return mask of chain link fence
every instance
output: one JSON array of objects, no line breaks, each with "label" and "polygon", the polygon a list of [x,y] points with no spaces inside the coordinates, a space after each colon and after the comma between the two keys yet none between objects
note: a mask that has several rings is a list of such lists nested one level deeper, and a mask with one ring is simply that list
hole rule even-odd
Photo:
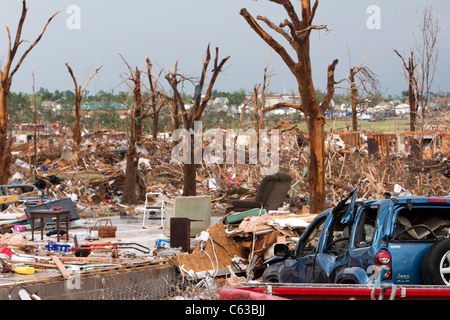
[{"label": "chain link fence", "polygon": [[217,300],[219,295],[218,289],[213,285],[209,285],[207,281],[196,282],[188,280],[178,273],[168,275],[160,276],[129,284],[112,288],[103,289],[93,296],[87,298],[87,300]]}]

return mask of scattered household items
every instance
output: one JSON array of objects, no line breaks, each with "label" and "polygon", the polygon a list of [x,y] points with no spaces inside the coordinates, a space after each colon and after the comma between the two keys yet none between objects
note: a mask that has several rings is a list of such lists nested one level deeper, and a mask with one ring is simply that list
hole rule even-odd
[{"label": "scattered household items", "polygon": [[3,246],[16,246],[21,247],[26,246],[30,243],[24,237],[18,234],[12,233],[6,233],[4,234],[0,234],[0,245]]},{"label": "scattered household items", "polygon": [[78,247],[72,247],[72,249],[75,253],[75,257],[87,257],[92,251],[97,250],[105,250],[112,253],[112,257],[117,257],[118,252],[116,251],[119,249],[131,249],[136,250],[145,254],[149,254],[151,250],[147,247],[137,243],[108,242],[102,242],[100,243],[90,243],[84,244]]},{"label": "scattered household items", "polygon": [[13,203],[23,204],[30,205],[35,205],[40,202],[44,202],[50,200],[50,198],[43,195],[43,191],[39,189],[35,185],[29,184],[12,184],[8,185],[0,185],[0,196],[16,196],[19,198],[15,201],[10,201]]},{"label": "scattered household items", "polygon": [[2,202],[2,198],[9,204],[7,208],[4,210],[0,212],[0,220],[11,220],[18,219],[23,216],[25,215],[25,211],[17,207],[10,203],[13,202],[17,201],[18,197],[16,196],[7,196],[5,197],[0,197],[0,203]]},{"label": "scattered household items", "polygon": [[70,252],[71,246],[70,244],[64,244],[50,243],[44,246],[50,252]]},{"label": "scattered household items", "polygon": [[[306,214],[295,214],[279,211],[267,211],[263,209],[253,209],[243,212],[231,213],[224,217],[218,222],[199,233],[191,243],[190,251],[179,252],[176,256],[176,264],[184,276],[194,279],[202,279],[219,275],[246,274],[250,276],[264,269],[262,261],[273,255],[273,246],[278,243],[296,243],[303,232],[316,215]],[[171,248],[173,246],[171,237]]]},{"label": "scattered household items", "polygon": [[268,175],[264,177],[257,191],[255,199],[248,199],[242,200],[238,199],[230,201],[232,206],[231,210],[235,212],[239,212],[257,208],[263,208],[266,210],[276,210],[283,204],[286,199],[288,191],[289,191],[291,182],[293,178],[287,172],[278,172],[273,175]]},{"label": "scattered household items", "polygon": [[94,225],[91,229],[91,233],[92,231],[96,232],[97,236],[101,238],[115,237],[116,235],[117,226],[113,226],[112,223],[111,219],[104,218],[96,221]]},{"label": "scattered household items", "polygon": [[69,229],[69,223],[70,211],[64,210],[60,207],[54,207],[50,210],[35,210],[34,208],[28,212],[31,226],[32,236],[31,240],[34,241],[35,219],[40,219],[41,240],[43,240],[44,219],[56,219],[56,224],[57,236],[58,242],[60,239],[60,225],[61,219],[64,219],[66,226],[66,233]]}]

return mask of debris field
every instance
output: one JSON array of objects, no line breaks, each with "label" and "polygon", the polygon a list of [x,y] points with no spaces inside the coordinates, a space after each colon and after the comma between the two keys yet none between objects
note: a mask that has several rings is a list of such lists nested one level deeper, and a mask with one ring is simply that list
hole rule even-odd
[{"label": "debris field", "polygon": [[[11,184],[30,184],[36,186],[42,199],[35,205],[43,205],[43,199],[70,199],[80,218],[70,222],[70,231],[59,234],[46,233],[45,240],[40,240],[40,229],[33,230],[35,242],[30,239],[30,217],[26,213],[27,202],[18,201],[21,195],[1,195],[2,212],[0,244],[2,248],[1,259],[4,273],[37,274],[51,270],[66,279],[74,272],[147,264],[173,264],[184,279],[204,282],[208,279],[218,285],[236,286],[245,281],[257,281],[263,267],[263,261],[273,255],[273,246],[277,243],[288,243],[293,247],[317,213],[309,212],[308,200],[307,161],[308,146],[301,142],[305,134],[296,129],[290,128],[282,131],[279,149],[279,170],[288,173],[292,178],[291,186],[278,209],[256,208],[242,212],[235,212],[230,204],[233,200],[254,198],[263,179],[258,165],[239,164],[201,165],[197,171],[197,194],[210,196],[211,215],[216,221],[200,233],[190,236],[188,250],[172,247],[164,226],[156,219],[151,227],[160,232],[153,245],[131,244],[134,248],[125,248],[127,243],[115,235],[117,227],[110,223],[98,227],[97,221],[108,220],[108,216],[137,217],[139,227],[143,211],[158,203],[158,196],[148,197],[149,193],[163,195],[166,212],[173,211],[175,199],[182,196],[183,172],[182,166],[171,161],[172,141],[164,135],[157,139],[147,138],[139,144],[139,162],[137,188],[139,204],[131,205],[121,203],[127,146],[126,133],[103,130],[84,137],[78,154],[63,135],[52,135],[37,144],[37,162],[32,164],[30,155],[36,152],[32,143],[14,146]],[[326,179],[327,207],[333,206],[361,180],[368,181],[359,188],[358,197],[365,199],[383,197],[385,193],[405,195],[418,193],[434,196],[449,195],[450,137],[447,130],[426,132],[427,146],[418,154],[410,149],[409,139],[426,136],[422,133],[387,134],[360,132],[330,132],[326,138]],[[113,233],[102,234],[107,229]],[[88,246],[84,252],[81,244]]]}]

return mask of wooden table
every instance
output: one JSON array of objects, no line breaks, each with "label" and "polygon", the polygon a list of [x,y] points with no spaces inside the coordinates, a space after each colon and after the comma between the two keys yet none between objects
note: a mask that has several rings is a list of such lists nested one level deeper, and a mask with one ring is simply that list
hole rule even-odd
[{"label": "wooden table", "polygon": [[60,239],[60,219],[61,217],[66,219],[66,233],[69,229],[69,221],[70,211],[66,210],[37,210],[33,211],[30,211],[30,221],[32,232],[32,242],[34,239],[34,224],[36,217],[41,219],[40,224],[41,236],[41,240],[43,240],[44,218],[56,218],[57,222],[57,241],[61,240]]}]

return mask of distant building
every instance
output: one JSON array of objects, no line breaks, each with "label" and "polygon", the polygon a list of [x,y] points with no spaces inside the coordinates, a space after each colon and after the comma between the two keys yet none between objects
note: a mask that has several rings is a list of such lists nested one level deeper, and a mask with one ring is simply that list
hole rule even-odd
[{"label": "distant building", "polygon": [[410,105],[408,104],[400,104],[396,106],[395,107],[395,112],[397,115],[408,114],[410,113]]},{"label": "distant building", "polygon": [[42,121],[35,126],[35,123],[12,124],[8,126],[13,133],[13,144],[21,144],[33,141],[35,130],[39,140],[50,138],[59,135],[64,135],[71,130],[69,125],[64,123],[58,122],[54,122]]},{"label": "distant building", "polygon": [[[114,112],[120,115],[127,115],[129,108],[124,104],[116,102],[105,102],[101,101],[99,102],[87,102],[82,104],[79,112],[83,115],[91,115],[95,113],[102,112]],[[68,107],[67,111],[74,112],[75,108],[76,107],[72,105]]]}]

